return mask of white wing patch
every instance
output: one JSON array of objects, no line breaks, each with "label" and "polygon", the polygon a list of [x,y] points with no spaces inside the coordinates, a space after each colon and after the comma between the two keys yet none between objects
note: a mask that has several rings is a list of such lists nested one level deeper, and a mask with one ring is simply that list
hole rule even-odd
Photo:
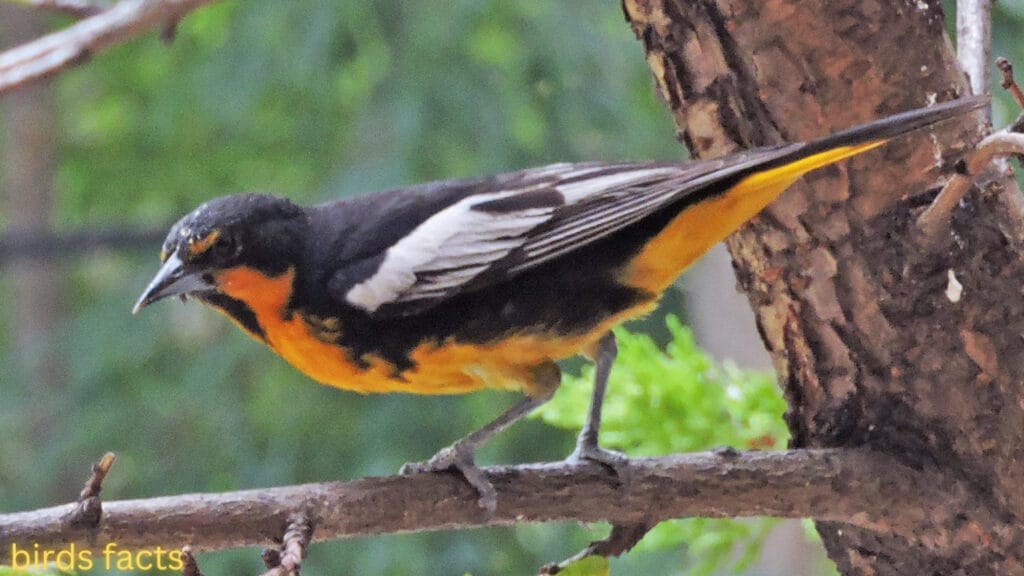
[{"label": "white wing patch", "polygon": [[[348,290],[345,297],[348,302],[372,313],[387,304],[439,298],[453,292],[517,249],[522,249],[527,259],[509,270],[515,272],[554,258],[642,218],[680,191],[679,167],[624,166],[621,170],[591,177],[587,175],[609,171],[610,166],[558,164],[531,171],[530,180],[517,189],[469,196],[432,216],[387,250],[382,264],[372,276]],[[503,211],[477,210],[473,206],[544,189],[558,191],[562,204]],[[578,213],[540,232],[532,232],[539,226],[551,220],[558,210],[592,200]]]},{"label": "white wing patch", "polygon": [[493,213],[471,209],[476,204],[510,197],[522,192],[518,190],[470,196],[430,217],[388,250],[381,266],[372,277],[350,288],[345,300],[372,313],[384,304],[430,298],[466,282],[522,244],[528,231],[549,219],[556,207],[532,208],[513,212]]},{"label": "white wing patch", "polygon": [[[624,187],[653,178],[678,174],[679,169],[672,167],[658,167],[624,171],[593,178],[588,178],[556,186],[557,190],[565,196],[567,204],[573,204],[583,199],[617,188]],[[566,175],[566,179],[584,176],[588,173],[600,171],[601,167],[580,170]]]},{"label": "white wing patch", "polygon": [[[564,224],[532,237],[523,247],[527,260],[512,268],[513,272],[538,265],[561,255],[581,245],[640,220],[663,205],[680,192],[679,169],[674,167],[654,168],[633,170],[556,186],[562,194],[577,201],[599,195],[607,196],[607,204],[595,205]],[[642,190],[635,189],[635,185],[645,185]]]}]

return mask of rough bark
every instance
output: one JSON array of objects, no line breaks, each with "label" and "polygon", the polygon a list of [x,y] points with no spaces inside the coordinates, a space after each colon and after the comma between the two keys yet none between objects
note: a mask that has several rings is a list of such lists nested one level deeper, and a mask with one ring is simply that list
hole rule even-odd
[{"label": "rough bark", "polygon": [[[1024,453],[1024,358],[1022,354],[1024,262],[1020,253],[1022,222],[1017,190],[1006,174],[993,174],[955,213],[952,233],[930,251],[914,246],[912,224],[960,152],[979,137],[978,117],[897,142],[848,165],[813,173],[728,241],[741,285],[748,295],[790,403],[788,418],[795,447],[867,446],[885,452],[911,467],[933,466],[973,487],[974,493],[1011,526],[1024,513],[1024,486],[1019,473]],[[697,157],[713,157],[751,146],[806,139],[885,115],[957,96],[967,90],[945,31],[939,2],[874,2],[863,0],[624,0],[624,9],[646,51],[660,91],[674,115],[681,139]],[[818,522],[827,550],[844,574],[1024,574],[1024,530],[1013,529],[992,540],[976,537],[987,530],[973,512],[948,502],[921,500],[921,508],[944,511],[926,533],[903,535],[830,521]],[[965,287],[959,300],[945,295],[950,273]]]}]

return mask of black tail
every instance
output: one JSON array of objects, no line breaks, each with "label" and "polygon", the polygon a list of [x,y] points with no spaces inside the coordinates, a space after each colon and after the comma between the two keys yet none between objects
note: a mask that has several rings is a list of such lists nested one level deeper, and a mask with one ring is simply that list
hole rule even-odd
[{"label": "black tail", "polygon": [[849,146],[879,140],[887,140],[959,116],[988,105],[990,101],[989,96],[971,96],[901,113],[835,133],[817,140],[806,143],[796,154],[804,156],[843,146]]}]

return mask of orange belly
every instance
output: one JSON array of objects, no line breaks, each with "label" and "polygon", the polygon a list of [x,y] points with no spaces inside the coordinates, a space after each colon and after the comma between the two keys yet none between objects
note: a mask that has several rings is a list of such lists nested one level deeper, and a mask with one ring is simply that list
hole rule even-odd
[{"label": "orange belly", "polygon": [[551,361],[561,360],[587,351],[605,333],[623,320],[644,313],[654,306],[653,301],[605,319],[590,333],[568,337],[538,333],[512,335],[492,343],[466,343],[449,340],[442,345],[431,340],[420,344],[408,355],[415,366],[396,375],[392,365],[379,357],[363,357],[366,366],[356,364],[345,349],[316,337],[315,332],[299,313],[285,319],[283,314],[291,292],[294,270],[277,277],[269,277],[251,268],[239,268],[222,272],[216,281],[223,293],[249,304],[265,334],[265,342],[292,365],[318,382],[344,389],[364,393],[405,392],[420,394],[457,394],[487,388],[535,392],[532,376],[536,368]]}]

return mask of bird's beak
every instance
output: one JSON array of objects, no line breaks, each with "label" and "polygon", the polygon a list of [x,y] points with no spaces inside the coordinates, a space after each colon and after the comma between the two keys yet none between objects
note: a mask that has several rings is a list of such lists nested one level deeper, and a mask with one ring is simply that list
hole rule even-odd
[{"label": "bird's beak", "polygon": [[201,272],[186,272],[183,263],[175,251],[164,263],[136,303],[132,310],[133,314],[152,303],[171,296],[182,295],[182,296],[197,292],[204,292],[212,290],[214,286],[204,279]]}]

